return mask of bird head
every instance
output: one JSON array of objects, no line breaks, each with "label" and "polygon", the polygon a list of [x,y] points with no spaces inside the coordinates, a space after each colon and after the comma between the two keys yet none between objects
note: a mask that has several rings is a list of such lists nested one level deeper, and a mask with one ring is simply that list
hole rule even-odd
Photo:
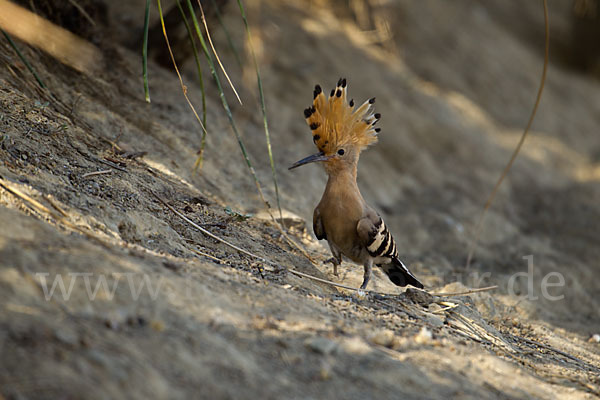
[{"label": "bird head", "polygon": [[319,152],[294,163],[289,170],[313,162],[323,162],[328,173],[332,173],[338,170],[348,168],[355,168],[361,151],[368,146],[376,142],[379,128],[373,127],[382,115],[372,113],[372,107],[376,98],[371,98],[356,108],[353,100],[347,101],[347,88],[346,79],[340,79],[328,98],[324,94],[320,86],[316,84],[312,106],[304,110],[304,115],[313,135],[313,140]]}]

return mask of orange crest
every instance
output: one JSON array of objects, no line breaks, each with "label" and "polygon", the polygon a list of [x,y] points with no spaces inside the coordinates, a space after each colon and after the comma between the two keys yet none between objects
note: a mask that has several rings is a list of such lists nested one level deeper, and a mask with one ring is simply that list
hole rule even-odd
[{"label": "orange crest", "polygon": [[327,155],[334,153],[340,146],[355,146],[359,151],[377,141],[377,134],[381,129],[373,127],[382,115],[372,113],[372,107],[376,98],[369,99],[356,109],[354,107],[354,101],[347,102],[347,96],[346,79],[340,79],[327,99],[320,86],[316,85],[314,92],[314,100],[312,106],[303,111],[308,124],[312,130],[313,140],[319,150]]}]

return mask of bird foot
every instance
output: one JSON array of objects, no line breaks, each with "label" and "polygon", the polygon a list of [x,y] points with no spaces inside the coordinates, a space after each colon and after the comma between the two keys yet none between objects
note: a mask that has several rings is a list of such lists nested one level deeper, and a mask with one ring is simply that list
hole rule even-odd
[{"label": "bird foot", "polygon": [[368,291],[366,290],[369,280],[370,279],[365,277],[365,279],[360,287],[357,291],[357,295],[360,299],[364,299],[366,296]]},{"label": "bird foot", "polygon": [[339,269],[337,269],[339,265],[338,261],[335,257],[331,257],[323,262],[324,265],[330,263],[334,264],[333,265],[333,274],[337,277],[339,277],[338,270]]}]

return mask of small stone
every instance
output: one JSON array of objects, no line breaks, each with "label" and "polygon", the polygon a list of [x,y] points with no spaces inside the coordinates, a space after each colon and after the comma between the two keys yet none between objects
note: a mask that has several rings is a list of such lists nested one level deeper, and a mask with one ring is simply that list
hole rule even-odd
[{"label": "small stone", "polygon": [[589,342],[591,342],[600,343],[600,334],[595,334],[590,337]]},{"label": "small stone", "polygon": [[440,311],[442,308],[439,304],[435,303],[430,303],[428,307],[429,312],[434,313]]},{"label": "small stone", "polygon": [[111,363],[111,362],[110,358],[101,351],[94,349],[92,349],[87,352],[87,358],[94,363],[104,368],[109,369],[110,369]]},{"label": "small stone", "polygon": [[322,364],[321,362],[321,367],[319,371],[319,378],[322,380],[327,380],[331,379],[332,373],[332,364],[325,360],[323,360]]},{"label": "small stone", "polygon": [[168,261],[164,261],[163,264],[164,267],[170,270],[174,271],[178,271],[182,269],[182,265],[178,264],[174,262]]},{"label": "small stone", "polygon": [[152,320],[150,324],[151,328],[158,332],[162,332],[165,328],[165,326],[163,322],[158,320]]},{"label": "small stone", "polygon": [[362,338],[358,337],[351,337],[353,338],[348,338],[343,341],[341,346],[345,352],[356,354],[365,354],[370,353],[371,349],[367,342],[365,342]]},{"label": "small stone", "polygon": [[414,337],[416,343],[421,344],[429,344],[432,340],[433,338],[432,333],[428,328],[424,327],[422,327],[418,334]]},{"label": "small stone", "polygon": [[54,331],[54,335],[56,339],[65,344],[71,345],[74,346],[78,344],[79,343],[79,339],[77,335],[73,332],[70,330],[63,328],[59,328]]},{"label": "small stone", "polygon": [[120,325],[119,321],[118,321],[115,319],[109,318],[104,321],[106,327],[112,330],[116,330],[115,331],[119,329]]},{"label": "small stone", "polygon": [[336,349],[338,345],[337,343],[331,340],[321,337],[317,337],[311,338],[305,341],[305,345],[309,348],[317,353],[321,354],[326,355],[333,353]]},{"label": "small stone", "polygon": [[425,319],[428,324],[433,326],[434,327],[439,327],[443,326],[444,322],[444,321],[439,315],[428,313],[424,313]]},{"label": "small stone", "polygon": [[374,333],[368,337],[369,341],[375,344],[380,345],[386,347],[392,347],[394,342],[395,336],[394,332],[388,329],[383,329],[385,330],[380,330]]},{"label": "small stone", "polygon": [[134,327],[135,326],[145,326],[147,322],[146,321],[144,317],[140,316],[129,316],[127,319],[127,325]]}]

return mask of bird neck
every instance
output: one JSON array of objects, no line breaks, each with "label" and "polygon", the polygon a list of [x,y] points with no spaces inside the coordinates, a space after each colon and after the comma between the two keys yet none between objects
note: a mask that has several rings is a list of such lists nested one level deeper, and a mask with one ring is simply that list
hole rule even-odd
[{"label": "bird neck", "polygon": [[336,191],[334,192],[343,191],[354,191],[360,194],[357,183],[357,168],[356,164],[351,164],[346,167],[342,168],[337,168],[328,172],[329,178],[326,187],[326,191]]}]

